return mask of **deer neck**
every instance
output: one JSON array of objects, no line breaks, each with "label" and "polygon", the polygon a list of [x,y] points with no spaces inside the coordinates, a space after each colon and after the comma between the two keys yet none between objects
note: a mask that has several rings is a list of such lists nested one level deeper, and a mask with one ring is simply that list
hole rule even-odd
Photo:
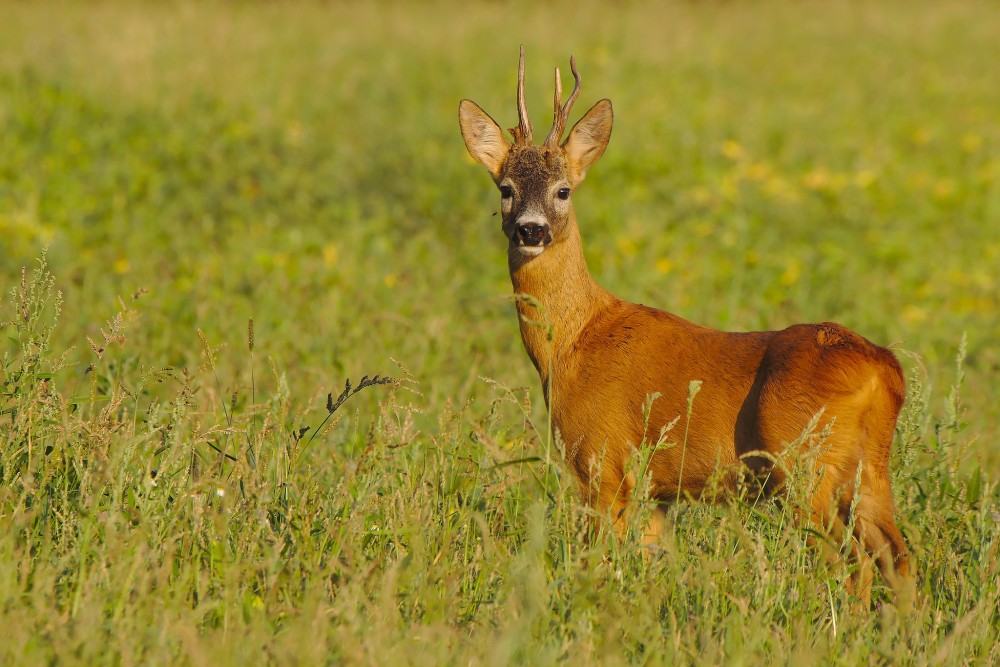
[{"label": "deer neck", "polygon": [[591,276],[585,260],[582,243],[574,214],[571,213],[567,226],[559,239],[548,246],[542,254],[534,257],[526,257],[515,248],[508,249],[508,260],[513,289],[518,298],[516,303],[521,335],[527,352],[540,376],[547,395],[550,373],[558,369],[561,354],[571,347],[579,334],[591,319],[615,298],[598,285]]}]

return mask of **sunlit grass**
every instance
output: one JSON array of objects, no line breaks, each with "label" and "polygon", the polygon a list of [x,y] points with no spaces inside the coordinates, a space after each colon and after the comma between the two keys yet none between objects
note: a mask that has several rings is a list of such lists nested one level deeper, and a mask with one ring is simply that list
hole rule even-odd
[{"label": "sunlit grass", "polygon": [[[1000,19],[991,4],[669,4],[536,4],[102,3],[8,3],[0,12],[0,246],[4,334],[0,425],[0,662],[100,664],[395,663],[432,664],[836,663],[987,664],[999,661],[997,440],[1000,230],[1000,91],[982,65],[1000,59]],[[634,545],[586,544],[584,513],[550,443],[536,378],[518,339],[492,185],[465,153],[455,121],[458,99],[472,97],[504,124],[514,118],[514,73],[518,43],[527,45],[529,106],[537,126],[547,126],[552,69],[575,53],[585,81],[580,106],[610,96],[616,113],[611,147],[575,197],[589,263],[598,281],[625,298],[667,308],[701,323],[731,329],[775,328],[799,321],[838,320],[900,353],[911,393],[898,431],[894,476],[902,528],[917,557],[921,600],[915,616],[900,624],[883,589],[871,614],[853,614],[840,571],[826,566],[778,505],[679,508],[659,559],[643,560]],[[367,388],[330,413],[346,381],[380,374],[398,382]],[[49,276],[36,262],[46,247]]]}]

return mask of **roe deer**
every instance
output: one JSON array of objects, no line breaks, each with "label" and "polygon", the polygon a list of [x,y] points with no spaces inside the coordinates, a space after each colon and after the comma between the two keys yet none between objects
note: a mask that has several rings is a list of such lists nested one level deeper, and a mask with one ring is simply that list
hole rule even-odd
[{"label": "roe deer", "polygon": [[[488,170],[501,194],[502,230],[508,240],[507,255],[516,304],[524,346],[541,379],[553,426],[563,441],[565,457],[587,501],[596,511],[610,515],[616,534],[623,536],[636,480],[627,463],[645,436],[686,415],[690,381],[703,381],[681,446],[655,450],[648,464],[651,498],[664,503],[686,496],[720,498],[733,486],[712,484],[721,470],[749,470],[769,493],[779,491],[790,470],[779,463],[786,453],[812,453],[809,470],[815,477],[801,522],[850,541],[857,568],[848,584],[862,601],[869,604],[873,559],[894,591],[898,605],[908,605],[915,587],[909,552],[895,521],[889,474],[889,458],[896,420],[905,396],[905,380],[894,353],[835,323],[797,324],[781,331],[730,333],[699,326],[668,312],[623,301],[596,284],[586,265],[571,195],[606,149],[612,129],[612,105],[608,99],[599,100],[560,143],[571,107],[579,95],[581,80],[572,57],[569,61],[576,85],[564,106],[558,67],[555,71],[554,124],[541,146],[535,146],[524,99],[524,52],[522,46],[518,72],[518,121],[510,142],[496,122],[470,99],[460,101],[460,130],[470,155]],[[663,513],[655,511],[644,539],[657,539]],[[811,422],[826,430],[826,438],[800,438]],[[644,416],[647,396],[660,394]],[[845,536],[853,508],[854,535]]]}]

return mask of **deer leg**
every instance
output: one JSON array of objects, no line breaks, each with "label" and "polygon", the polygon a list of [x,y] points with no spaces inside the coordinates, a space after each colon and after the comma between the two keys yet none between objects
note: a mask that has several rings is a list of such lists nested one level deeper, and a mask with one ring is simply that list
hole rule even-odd
[{"label": "deer leg", "polygon": [[645,526],[642,541],[645,553],[652,554],[658,549],[666,521],[666,514],[663,507],[657,504],[653,509]]},{"label": "deer leg", "polygon": [[808,508],[801,513],[800,520],[830,537],[826,539],[810,537],[808,542],[819,546],[827,563],[835,567],[843,566],[845,559],[838,547],[848,541],[848,550],[846,562],[855,566],[845,584],[847,591],[856,598],[859,608],[866,609],[870,607],[872,582],[874,568],[872,560],[862,547],[860,541],[847,533],[847,516],[842,512],[838,512],[835,500],[835,491],[838,486],[832,478],[830,467],[826,466],[819,481],[808,502]]},{"label": "deer leg", "polygon": [[[609,520],[617,540],[621,545],[625,540],[632,520],[632,515],[636,508],[636,501],[633,497],[635,489],[635,479],[633,474],[629,473],[624,475],[608,474],[600,480],[598,490],[591,487],[589,496],[590,504],[599,517],[604,516]],[[650,550],[659,542],[665,520],[665,514],[661,507],[655,506],[641,529],[640,544]]]},{"label": "deer leg", "polygon": [[891,499],[886,495],[882,499],[863,494],[857,503],[855,535],[877,564],[882,576],[893,590],[896,606],[901,611],[907,611],[911,608],[915,598],[915,581],[912,571],[909,552],[893,517]]},{"label": "deer leg", "polygon": [[875,562],[869,552],[865,549],[858,523],[856,518],[854,534],[847,537],[847,527],[850,517],[847,513],[841,513],[836,520],[842,530],[839,537],[842,543],[845,538],[849,540],[849,549],[848,562],[854,566],[847,582],[847,590],[857,599],[860,610],[866,610],[870,608],[871,602],[871,591],[874,580]]},{"label": "deer leg", "polygon": [[911,609],[916,597],[915,573],[909,550],[895,520],[888,467],[889,451],[893,435],[893,424],[869,422],[863,431],[861,446],[870,462],[862,468],[858,501],[855,508],[857,537],[875,560],[886,582],[893,590],[895,605],[898,610],[905,613]]}]

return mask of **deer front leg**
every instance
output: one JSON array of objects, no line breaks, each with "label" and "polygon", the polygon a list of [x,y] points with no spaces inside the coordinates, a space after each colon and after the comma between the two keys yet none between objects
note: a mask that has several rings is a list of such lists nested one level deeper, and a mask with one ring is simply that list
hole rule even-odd
[{"label": "deer front leg", "polygon": [[[633,515],[639,508],[637,503],[654,501],[634,497],[636,484],[635,477],[633,473],[621,474],[612,473],[592,477],[584,487],[585,500],[594,511],[595,529],[592,534],[596,536],[600,531],[602,525],[610,525],[619,544],[625,542],[629,530],[635,522]],[[665,513],[659,505],[654,505],[644,518],[639,536],[640,542],[646,552],[651,552],[659,542],[665,524]]]}]

